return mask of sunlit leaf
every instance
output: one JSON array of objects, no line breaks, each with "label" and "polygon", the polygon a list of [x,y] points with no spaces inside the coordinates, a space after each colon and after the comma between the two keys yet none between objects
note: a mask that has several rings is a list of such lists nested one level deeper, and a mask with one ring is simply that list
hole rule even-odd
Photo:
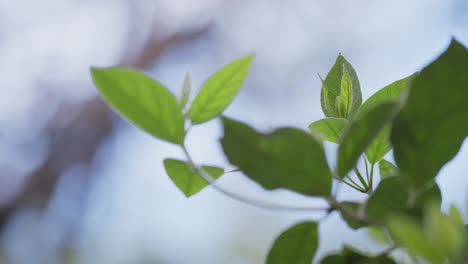
[{"label": "sunlit leaf", "polygon": [[254,56],[250,55],[234,61],[224,67],[210,77],[204,84],[200,91],[195,98],[189,113],[192,123],[197,124],[205,122],[219,116],[228,106],[234,98],[241,87],[245,78],[247,75],[250,68],[251,62]]},{"label": "sunlit leaf", "polygon": [[[341,118],[353,117],[357,112],[362,102],[362,98],[359,81],[355,71],[349,62],[339,53],[335,63],[323,81],[322,79],[321,100],[322,109],[326,117],[343,117]],[[347,109],[349,111],[344,111],[345,109],[341,109],[341,115],[338,110],[338,107],[343,107],[336,101],[342,102],[343,97],[346,103],[343,105],[348,105],[350,98],[352,102],[350,109]],[[352,90],[352,95],[346,94],[340,95],[342,91],[343,78],[345,80],[344,89],[346,93],[351,83]],[[345,69],[349,76],[345,76]],[[335,99],[340,96],[340,101]]]},{"label": "sunlit leaf", "polygon": [[280,128],[271,133],[265,134],[259,133],[245,124],[227,118],[223,118],[224,130],[224,136],[221,141],[224,152],[230,162],[241,170],[251,179],[257,182],[266,189],[271,190],[281,188],[288,189],[305,195],[316,196],[328,196],[331,192],[332,176],[325,157],[323,146],[313,136],[306,132],[295,128]]},{"label": "sunlit leaf", "polygon": [[329,141],[335,143],[339,143],[341,140],[344,133],[347,128],[349,123],[347,119],[339,118],[326,118],[316,121],[309,125],[309,129],[312,134],[318,138],[324,140]]},{"label": "sunlit leaf", "polygon": [[[174,159],[164,159],[164,166],[168,175],[178,188],[184,193],[187,198],[197,193],[209,184],[199,175],[194,172],[191,168],[188,162]],[[216,179],[223,175],[224,169],[218,167],[208,166],[202,166],[202,169],[214,178]]]},{"label": "sunlit leaf", "polygon": [[318,225],[314,222],[303,222],[295,225],[282,233],[275,241],[269,252],[266,263],[269,264],[311,264],[318,246]]},{"label": "sunlit leaf", "polygon": [[183,144],[185,134],[184,129],[184,119],[176,99],[163,85],[142,73],[135,70],[123,68],[116,68],[100,69],[94,68],[91,70],[94,83],[105,100],[110,105],[123,116],[136,125],[155,137],[177,144]]},{"label": "sunlit leaf", "polygon": [[379,163],[379,168],[380,176],[382,180],[390,176],[395,176],[398,172],[398,168],[390,162],[384,159],[381,159]]}]

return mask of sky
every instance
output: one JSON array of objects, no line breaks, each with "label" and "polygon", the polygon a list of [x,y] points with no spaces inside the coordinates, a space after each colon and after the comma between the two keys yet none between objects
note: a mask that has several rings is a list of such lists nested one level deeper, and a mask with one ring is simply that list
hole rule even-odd
[{"label": "sky", "polygon": [[[255,59],[243,88],[225,115],[244,121],[264,132],[279,126],[293,126],[302,128],[322,117],[319,101],[320,81],[316,74],[325,75],[340,51],[358,72],[364,99],[389,83],[420,70],[445,49],[452,35],[468,46],[468,0],[362,1],[279,1],[168,0],[148,1],[68,1],[46,0],[40,2],[0,0],[0,87],[6,96],[0,97],[0,146],[1,163],[18,163],[18,176],[34,169],[47,149],[47,143],[36,143],[34,148],[26,151],[15,148],[18,143],[39,142],[40,132],[62,102],[78,102],[96,95],[88,70],[91,65],[108,66],[117,64],[131,42],[137,49],[149,36],[162,38],[176,32],[211,25],[207,35],[189,44],[166,50],[161,58],[146,71],[176,93],[181,85],[186,69],[190,68],[194,87],[200,87],[209,75],[231,60],[255,52]],[[34,211],[18,216],[6,237],[7,247],[18,263],[27,263],[40,252],[53,251],[54,241],[44,246],[28,242],[32,232],[36,238],[53,241],[59,226],[72,223],[80,232],[76,248],[86,263],[134,263],[145,257],[153,257],[161,263],[261,263],[273,239],[288,226],[301,220],[321,218],[321,214],[313,214],[267,211],[236,202],[209,188],[187,200],[175,187],[163,171],[162,160],[167,157],[181,157],[182,153],[174,146],[157,140],[125,122],[119,122],[119,127],[101,150],[95,172],[97,176],[90,191],[84,215],[73,215],[73,191],[79,183],[74,181],[75,168],[66,174],[48,215],[60,215],[36,227]],[[467,183],[463,178],[467,168],[468,148],[465,144],[456,159],[444,167],[438,179],[444,196],[443,208],[455,203],[467,215]],[[228,165],[217,142],[222,134],[218,120],[192,130],[188,139],[190,151],[198,162]],[[321,242],[319,256],[341,247],[342,242],[359,242],[361,249],[377,252],[380,248],[366,238],[365,232],[350,231],[335,214],[320,225]],[[229,174],[219,181],[221,186],[249,197],[285,204],[315,205],[321,202],[282,191],[266,192],[240,174]],[[343,197],[363,200],[343,188]],[[333,160],[334,146],[327,145],[328,154]],[[24,253],[25,244],[29,249],[30,255]]]}]

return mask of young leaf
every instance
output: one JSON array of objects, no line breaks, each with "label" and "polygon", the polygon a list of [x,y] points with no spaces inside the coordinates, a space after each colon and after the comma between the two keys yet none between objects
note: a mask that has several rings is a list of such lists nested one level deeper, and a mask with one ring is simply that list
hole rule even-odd
[{"label": "young leaf", "polygon": [[[321,97],[321,103],[322,109],[326,117],[352,117],[356,114],[362,102],[362,98],[359,81],[355,71],[349,62],[339,53],[335,63],[326,77],[322,82]],[[347,103],[351,98],[351,107],[344,112],[342,108],[336,99],[340,95]],[[351,96],[341,95],[342,89],[347,93],[349,88],[349,84],[351,84],[352,90]],[[346,112],[345,116],[337,111],[339,106],[342,113]],[[344,76],[346,71],[349,76]],[[339,102],[344,102],[340,98]],[[342,83],[344,79],[346,83]],[[343,104],[348,106],[348,103]]]},{"label": "young leaf", "polygon": [[[193,171],[188,163],[189,162],[173,159],[164,159],[164,166],[168,175],[180,190],[184,193],[187,198],[197,193],[209,184],[200,176]],[[224,172],[224,169],[218,167],[208,166],[202,166],[203,171],[204,170],[214,178],[216,179],[222,176]]]},{"label": "young leaf", "polygon": [[192,86],[192,82],[190,72],[187,68],[187,70],[181,88],[181,94],[179,100],[179,104],[181,109],[185,109],[186,106],[189,100]]},{"label": "young leaf", "polygon": [[338,150],[338,174],[341,178],[348,173],[353,168],[354,168],[358,160],[361,155],[375,139],[379,133],[389,122],[394,115],[395,107],[395,103],[389,102],[385,102],[374,107],[369,111],[360,114],[356,119],[352,121],[349,128],[345,134]]},{"label": "young leaf", "polygon": [[193,124],[199,124],[210,120],[220,115],[228,106],[234,98],[241,86],[249,70],[253,56],[254,55],[250,55],[234,61],[224,67],[210,77],[205,83],[195,98],[189,113],[189,116]]},{"label": "young leaf", "polygon": [[379,163],[379,168],[380,176],[381,180],[385,179],[391,176],[395,176],[398,172],[398,168],[395,166],[390,162],[384,159],[381,159]]},{"label": "young leaf", "polygon": [[339,103],[341,105],[342,111],[342,116],[340,117],[346,118],[348,117],[348,113],[350,113],[352,107],[353,101],[353,85],[351,79],[351,78],[346,67],[343,67],[343,73],[340,90]]},{"label": "young leaf", "polygon": [[394,120],[391,137],[396,162],[402,174],[413,186],[418,188],[433,180],[443,165],[455,156],[468,133],[468,106],[467,102],[468,94],[468,50],[454,39],[448,49],[444,53],[421,72],[412,83],[406,103]]},{"label": "young leaf", "polygon": [[269,264],[283,264],[287,263],[296,264],[311,264],[318,247],[318,225],[314,222],[303,222],[293,226],[281,234],[275,241],[269,252],[266,263]]},{"label": "young leaf", "polygon": [[184,126],[184,119],[176,99],[166,88],[155,80],[138,71],[124,68],[115,68],[101,69],[93,68],[91,71],[94,82],[99,91],[108,104],[109,104],[123,116],[136,125],[155,137],[177,144],[183,144],[185,135]]},{"label": "young leaf", "polygon": [[329,141],[338,144],[341,140],[344,133],[347,128],[349,123],[347,119],[341,118],[326,118],[316,121],[309,125],[309,129],[311,133],[319,139]]},{"label": "young leaf", "polygon": [[282,128],[268,134],[262,134],[257,132],[245,124],[227,118],[223,118],[224,132],[224,136],[221,141],[224,152],[231,163],[239,168],[251,179],[257,182],[264,188],[270,190],[281,188],[288,189],[305,195],[314,196],[329,196],[331,192],[332,179],[332,175],[327,163],[322,144],[316,140],[313,136],[304,131],[293,128]]}]

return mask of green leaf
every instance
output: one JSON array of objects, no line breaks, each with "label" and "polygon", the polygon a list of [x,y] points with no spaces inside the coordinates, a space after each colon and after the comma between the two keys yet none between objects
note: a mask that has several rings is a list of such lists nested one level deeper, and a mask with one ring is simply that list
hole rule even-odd
[{"label": "green leaf", "polygon": [[395,103],[386,102],[375,106],[369,111],[361,114],[354,120],[351,123],[349,128],[345,134],[338,150],[338,174],[341,178],[348,173],[353,168],[354,168],[359,158],[362,154],[374,140],[379,133],[390,121],[393,116],[395,109]]},{"label": "green leaf", "polygon": [[399,100],[403,93],[408,87],[411,83],[418,75],[418,73],[415,73],[407,77],[396,81],[386,86],[375,93],[364,102],[360,108],[359,112],[365,112],[370,111],[374,107],[379,104],[386,102]]},{"label": "green leaf", "polygon": [[384,223],[391,214],[399,213],[404,212],[407,208],[408,201],[409,197],[408,188],[406,184],[402,180],[400,177],[391,177],[385,179],[381,181],[374,193],[371,195],[366,204],[366,215],[371,219],[379,222]]},{"label": "green leaf", "polygon": [[396,162],[402,174],[413,186],[418,188],[433,180],[443,165],[455,156],[468,133],[468,76],[467,72],[468,66],[468,50],[454,39],[448,49],[438,58],[423,70],[420,74],[412,83],[406,103],[394,120],[391,138]]},{"label": "green leaf", "polygon": [[181,109],[185,109],[190,98],[190,95],[192,87],[192,83],[190,71],[187,69],[181,88],[181,94],[179,100],[179,104]]},{"label": "green leaf", "polygon": [[210,77],[205,83],[195,98],[189,113],[189,116],[193,124],[199,124],[210,120],[220,115],[228,106],[234,98],[241,86],[249,70],[254,55],[250,55],[234,61],[224,67]]},{"label": "green leaf", "polygon": [[373,257],[367,256],[348,246],[345,246],[342,252],[338,254],[329,255],[320,261],[321,264],[351,264],[349,263],[356,264],[394,264],[395,262],[387,256],[377,256]]},{"label": "green leaf", "polygon": [[391,148],[390,137],[391,130],[390,125],[389,125],[384,128],[378,134],[367,149],[366,149],[365,153],[368,160],[371,164],[374,164],[381,160],[388,152]]},{"label": "green leaf", "polygon": [[450,209],[449,214],[452,219],[458,224],[462,226],[464,225],[464,219],[461,213],[457,208],[456,206],[452,204],[450,207]]},{"label": "green leaf", "polygon": [[343,69],[343,75],[341,84],[340,97],[341,102],[345,116],[347,118],[348,114],[351,110],[353,102],[353,88],[351,78],[345,66]]},{"label": "green leaf", "polygon": [[392,242],[391,238],[389,236],[383,227],[379,226],[369,226],[367,230],[370,237],[376,242],[381,243],[386,245],[390,245]]},{"label": "green leaf", "polygon": [[282,128],[268,134],[262,134],[257,132],[245,124],[227,118],[223,118],[224,132],[224,136],[221,141],[224,152],[231,163],[239,168],[251,179],[257,182],[264,188],[270,190],[281,188],[288,189],[305,195],[316,196],[329,196],[331,192],[332,179],[332,175],[327,163],[322,144],[311,135],[304,131],[293,128]]},{"label": "green leaf", "polygon": [[390,162],[384,159],[379,161],[379,168],[380,176],[381,180],[391,176],[395,176],[398,172],[398,168]]},{"label": "green leaf", "polygon": [[461,255],[464,244],[464,235],[463,224],[458,223],[448,216],[440,212],[437,206],[428,206],[425,212],[423,227],[427,239],[435,251],[437,251],[440,255],[455,258]]},{"label": "green leaf", "polygon": [[340,142],[345,131],[349,123],[347,119],[339,118],[326,118],[316,121],[309,125],[309,129],[312,134],[322,140],[330,141],[334,143],[338,143]]},{"label": "green leaf", "polygon": [[427,239],[425,234],[420,224],[415,220],[410,217],[401,215],[394,215],[389,218],[387,222],[387,227],[390,232],[392,237],[397,244],[397,245],[408,248],[408,249],[411,254],[423,256],[432,263],[442,263],[442,256],[438,254],[438,252],[433,249],[431,245]]},{"label": "green leaf", "polygon": [[311,264],[318,246],[318,225],[314,222],[303,222],[293,226],[281,234],[275,241],[269,252],[266,263],[269,264]]},{"label": "green leaf", "polygon": [[[367,100],[360,108],[359,113],[364,113],[370,110],[377,105],[386,102],[395,102],[401,98],[402,94],[417,75],[417,73],[410,76],[392,83],[386,86],[378,91]],[[391,129],[390,125],[382,130],[376,138],[368,148],[365,153],[367,158],[371,164],[374,164],[384,157],[387,152],[391,149],[390,137]]]},{"label": "green leaf", "polygon": [[[352,117],[356,114],[362,102],[362,98],[359,81],[355,71],[349,62],[340,54],[339,54],[334,65],[323,81],[322,79],[321,100],[322,109],[326,117],[341,117],[345,118]],[[350,109],[340,109],[344,106],[349,106],[349,100],[352,101]],[[352,94],[349,94],[349,89],[351,85]],[[339,100],[335,99],[340,96]],[[339,103],[343,103],[342,107]],[[341,110],[341,114],[337,109]],[[348,76],[345,76],[347,72]]]},{"label": "green leaf", "polygon": [[[167,174],[180,190],[184,193],[187,198],[197,193],[209,184],[201,176],[194,172],[190,166],[189,162],[173,159],[165,159],[164,164]],[[206,171],[210,175],[214,178],[217,179],[223,175],[224,169],[218,167],[208,166],[202,166],[202,169]]]},{"label": "green leaf", "polygon": [[114,68],[102,69],[92,68],[91,71],[94,82],[99,91],[107,103],[109,104],[123,116],[136,125],[150,134],[156,137],[173,143],[182,145],[185,137],[184,124],[184,119],[176,99],[165,87],[156,81],[142,73],[135,70],[122,68]]}]

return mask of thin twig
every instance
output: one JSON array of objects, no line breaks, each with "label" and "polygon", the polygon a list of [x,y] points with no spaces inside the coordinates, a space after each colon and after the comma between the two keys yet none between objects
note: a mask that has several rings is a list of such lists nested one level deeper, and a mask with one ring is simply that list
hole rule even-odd
[{"label": "thin twig", "polygon": [[282,205],[256,199],[242,196],[229,190],[225,189],[217,184],[215,179],[204,170],[200,167],[196,166],[186,147],[185,146],[181,146],[185,155],[189,161],[191,168],[195,173],[199,175],[206,181],[216,190],[221,193],[233,199],[238,201],[252,206],[270,210],[281,211],[304,211],[308,212],[313,211],[322,211],[327,212],[332,209],[329,207],[301,207]]}]

